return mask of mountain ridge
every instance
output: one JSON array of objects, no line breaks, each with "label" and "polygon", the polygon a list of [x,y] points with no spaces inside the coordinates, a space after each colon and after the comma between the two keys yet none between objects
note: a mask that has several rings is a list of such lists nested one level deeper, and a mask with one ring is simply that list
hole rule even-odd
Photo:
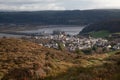
[{"label": "mountain ridge", "polygon": [[36,11],[30,12],[26,11],[20,12],[0,12],[0,23],[8,23],[12,24],[10,23],[17,24],[32,24],[47,25],[85,25],[98,22],[105,20],[114,19],[120,19],[120,10],[118,9],[102,9],[97,10],[93,9],[95,10],[72,10],[50,11]]}]

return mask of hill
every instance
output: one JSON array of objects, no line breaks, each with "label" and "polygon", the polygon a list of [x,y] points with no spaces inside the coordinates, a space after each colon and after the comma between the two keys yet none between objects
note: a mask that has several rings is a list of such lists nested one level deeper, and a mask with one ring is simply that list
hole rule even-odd
[{"label": "hill", "polygon": [[[4,75],[4,79],[2,80],[7,80],[11,79],[15,80],[19,80],[17,77],[17,79],[13,79],[17,76],[19,76],[21,75],[20,80],[23,80],[22,78],[26,76],[27,72],[25,73],[26,69],[28,71],[29,75],[36,76],[37,74],[39,78],[41,78],[50,75],[54,75],[62,71],[66,69],[66,67],[70,65],[70,66],[73,64],[69,64],[71,60],[72,61],[74,59],[75,55],[70,54],[66,52],[67,53],[60,52],[62,51],[58,51],[51,49],[47,49],[49,48],[42,47],[34,43],[27,41],[19,39],[12,39],[14,38],[5,39],[1,38],[3,39],[0,39],[0,77],[1,79]],[[34,74],[31,73],[36,73],[36,75]],[[58,70],[62,70],[60,71],[58,72]],[[22,74],[23,72],[23,76]],[[17,73],[19,74],[16,74]]]},{"label": "hill", "polygon": [[108,21],[104,21],[96,23],[89,25],[83,29],[80,33],[80,34],[91,33],[89,34],[94,34],[94,36],[99,36],[100,34],[101,37],[105,35],[107,36],[108,35],[112,33],[119,33],[120,31],[120,20],[106,20]]},{"label": "hill", "polygon": [[43,11],[27,12],[0,12],[0,23],[9,24],[31,24],[46,25],[87,25],[89,24],[107,20],[112,19],[120,19],[120,10],[118,9],[108,9],[102,10],[102,9],[100,10],[74,10],[58,11]]},{"label": "hill", "polygon": [[119,70],[120,64],[120,51],[114,52],[107,54],[103,54],[85,55],[76,54],[65,52],[59,51],[53,50],[55,49],[50,49],[43,47],[31,42],[25,40],[9,38],[1,38],[0,41],[0,79],[3,80],[94,80],[119,80],[120,78],[120,68]]}]

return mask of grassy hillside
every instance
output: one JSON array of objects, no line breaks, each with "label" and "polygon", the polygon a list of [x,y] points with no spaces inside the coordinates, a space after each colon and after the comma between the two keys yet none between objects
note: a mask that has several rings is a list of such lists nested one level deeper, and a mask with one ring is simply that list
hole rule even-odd
[{"label": "grassy hillside", "polygon": [[120,52],[116,52],[118,53],[114,53],[113,55],[109,55],[109,56],[106,54],[100,55],[88,56],[84,58],[86,59],[81,59],[76,61],[79,65],[74,66],[69,68],[68,69],[66,72],[62,73],[57,76],[54,76],[43,79],[46,80],[119,80],[120,78],[120,68],[119,70],[120,64]]},{"label": "grassy hillside", "polygon": [[100,31],[94,32],[94,31],[89,33],[92,37],[97,38],[103,38],[108,37],[111,33],[107,31],[103,30],[104,31]]},{"label": "grassy hillside", "polygon": [[[41,79],[41,77],[44,77],[50,75],[56,75],[58,73],[64,70],[67,66],[71,66],[73,64],[68,62],[70,62],[74,59],[76,55],[73,55],[66,52],[67,53],[63,53],[63,52],[50,49],[42,47],[34,43],[26,41],[19,39],[0,39],[0,77],[3,77],[4,75],[5,80],[9,78],[14,78],[15,73],[17,73],[16,71],[14,72],[15,69],[17,69],[18,71],[18,76],[21,73],[23,73],[18,70],[23,71],[24,74],[24,70],[28,70],[31,72],[32,73],[29,75],[35,76],[35,74],[31,74],[34,73],[37,73]],[[25,77],[25,75],[22,76]],[[59,69],[59,72],[58,71]]]},{"label": "grassy hillside", "polygon": [[120,68],[119,70],[120,64],[120,51],[115,52],[107,54],[107,53],[102,54],[84,55],[83,54],[81,55],[65,52],[57,51],[53,49],[49,49],[44,47],[42,47],[34,43],[27,41],[19,39],[15,39],[11,38],[7,39],[3,38],[1,39],[0,40],[0,79],[5,80],[119,80],[120,78]]}]

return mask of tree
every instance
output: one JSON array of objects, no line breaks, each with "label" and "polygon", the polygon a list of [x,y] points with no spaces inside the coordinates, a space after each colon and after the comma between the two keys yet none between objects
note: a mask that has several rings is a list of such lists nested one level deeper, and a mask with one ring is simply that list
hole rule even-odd
[{"label": "tree", "polygon": [[65,48],[64,44],[60,42],[59,44],[58,42],[58,49],[62,51],[66,50],[65,49]]},{"label": "tree", "polygon": [[78,48],[76,48],[75,51],[75,53],[79,54],[83,54],[83,52]]}]

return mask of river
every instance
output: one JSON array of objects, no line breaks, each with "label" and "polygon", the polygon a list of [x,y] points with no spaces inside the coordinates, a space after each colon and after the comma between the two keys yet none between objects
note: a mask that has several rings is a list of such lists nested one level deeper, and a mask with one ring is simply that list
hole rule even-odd
[{"label": "river", "polygon": [[[79,32],[85,27],[83,26],[77,26],[67,27],[69,26],[65,27],[61,26],[63,27],[47,27],[40,29],[35,30],[31,30],[19,31],[19,33],[37,33],[44,32],[50,34],[54,33],[53,32],[53,31],[58,30],[66,32],[66,34],[72,35],[76,35],[80,33]],[[17,35],[11,34],[7,34],[3,33],[5,34],[1,33],[0,32],[0,37],[6,36],[7,37],[21,37],[24,35]]]},{"label": "river", "polygon": [[54,32],[52,31],[58,30],[66,32],[66,34],[74,35],[79,34],[79,32],[85,27],[74,26],[76,27],[49,27],[36,30],[31,30],[21,31],[19,32],[26,33],[37,33],[42,32],[49,33],[50,34]]}]

